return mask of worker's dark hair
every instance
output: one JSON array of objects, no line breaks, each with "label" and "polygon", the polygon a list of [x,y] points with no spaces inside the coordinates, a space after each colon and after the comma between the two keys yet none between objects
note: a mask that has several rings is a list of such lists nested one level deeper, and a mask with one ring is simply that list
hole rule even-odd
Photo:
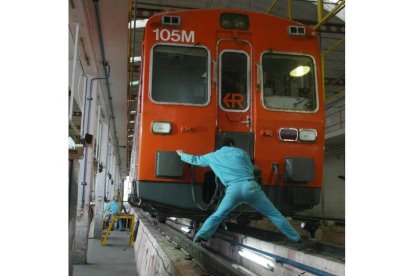
[{"label": "worker's dark hair", "polygon": [[233,139],[229,137],[225,137],[227,138],[223,138],[220,142],[218,148],[219,149],[225,146],[235,146],[235,143]]}]

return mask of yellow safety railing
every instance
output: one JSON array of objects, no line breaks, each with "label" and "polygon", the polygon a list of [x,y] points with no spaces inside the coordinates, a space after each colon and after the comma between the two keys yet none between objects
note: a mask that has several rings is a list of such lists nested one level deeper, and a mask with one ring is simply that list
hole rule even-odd
[{"label": "yellow safety railing", "polygon": [[[334,16],[345,7],[345,0],[340,0],[332,10],[324,16],[324,5],[323,0],[317,0],[317,15],[318,23],[312,28],[316,31],[324,24]],[[344,38],[337,42],[331,47],[321,55],[321,66],[322,88],[325,98],[325,59],[326,55],[345,41],[345,38]],[[292,5],[291,0],[287,0],[288,2],[288,18],[292,20]],[[266,13],[270,13],[271,9],[277,4],[279,0],[273,0],[272,2],[266,10]]]}]

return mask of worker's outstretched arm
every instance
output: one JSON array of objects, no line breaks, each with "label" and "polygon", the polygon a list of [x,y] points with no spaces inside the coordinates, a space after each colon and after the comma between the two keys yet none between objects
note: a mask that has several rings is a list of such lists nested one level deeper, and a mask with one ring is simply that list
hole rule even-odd
[{"label": "worker's outstretched arm", "polygon": [[211,159],[212,155],[212,153],[210,153],[205,155],[197,156],[185,153],[181,150],[177,150],[177,154],[180,155],[182,161],[186,162],[187,163],[199,166],[205,167],[209,166],[209,160]]}]

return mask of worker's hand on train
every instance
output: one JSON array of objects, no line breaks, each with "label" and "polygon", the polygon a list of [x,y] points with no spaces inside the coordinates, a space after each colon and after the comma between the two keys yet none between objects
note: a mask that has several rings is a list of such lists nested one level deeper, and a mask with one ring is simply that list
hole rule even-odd
[{"label": "worker's hand on train", "polygon": [[181,150],[176,150],[177,153],[180,157],[183,153],[183,151]]}]

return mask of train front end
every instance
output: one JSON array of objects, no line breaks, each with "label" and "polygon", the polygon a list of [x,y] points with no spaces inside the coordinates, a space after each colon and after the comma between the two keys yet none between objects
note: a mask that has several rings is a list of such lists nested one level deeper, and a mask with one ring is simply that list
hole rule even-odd
[{"label": "train front end", "polygon": [[184,215],[188,217],[207,214],[213,210],[206,208],[217,184],[209,168],[194,168],[182,162],[175,152],[178,148],[195,155],[205,154],[215,150],[221,138],[230,137],[249,154],[256,168],[257,180],[273,203],[283,211],[293,211],[311,208],[319,203],[323,169],[324,120],[319,51],[319,42],[312,30],[298,23],[277,17],[244,11],[226,10],[195,10],[191,11],[171,11],[152,16],[146,24],[142,53],[142,65],[137,143],[137,171],[133,194],[145,207],[167,215],[175,216]]}]

